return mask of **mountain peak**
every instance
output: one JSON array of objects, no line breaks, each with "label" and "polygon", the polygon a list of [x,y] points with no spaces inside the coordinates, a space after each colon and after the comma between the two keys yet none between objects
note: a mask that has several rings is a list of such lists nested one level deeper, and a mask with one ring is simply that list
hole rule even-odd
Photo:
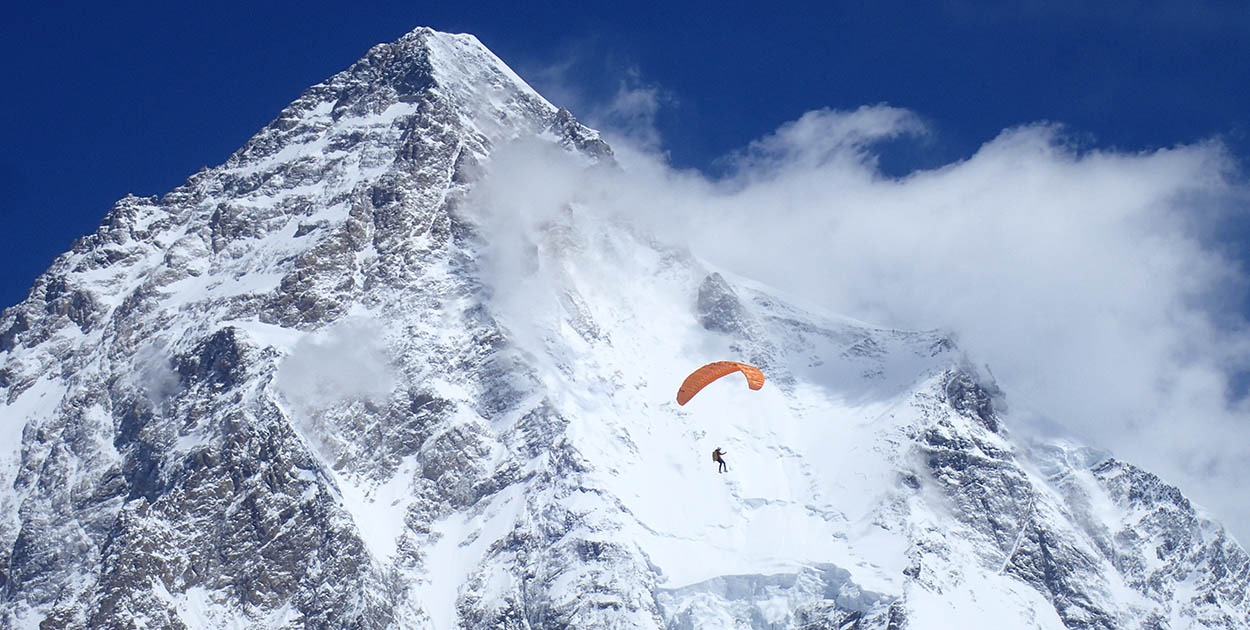
[{"label": "mountain peak", "polygon": [[503,142],[525,134],[550,132],[562,137],[566,144],[600,156],[610,156],[610,149],[599,138],[598,133],[579,124],[569,124],[569,116],[547,101],[472,35],[444,33],[423,27],[414,30],[394,42],[376,45],[349,68],[308,89],[232,157],[227,166],[243,166],[267,159],[290,145],[300,143],[335,126],[342,127],[360,121],[422,117],[425,134],[434,131],[452,132],[456,127],[468,129],[482,145]]}]

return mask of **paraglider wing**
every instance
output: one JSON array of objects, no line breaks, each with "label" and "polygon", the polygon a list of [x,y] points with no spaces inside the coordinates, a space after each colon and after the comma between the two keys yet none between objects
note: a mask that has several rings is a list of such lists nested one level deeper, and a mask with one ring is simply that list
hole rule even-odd
[{"label": "paraglider wing", "polygon": [[726,375],[736,372],[740,372],[746,377],[748,385],[752,390],[758,390],[763,386],[765,379],[763,373],[756,367],[742,363],[726,361],[720,361],[707,364],[697,369],[686,377],[679,389],[677,395],[677,401],[679,405],[684,405],[696,394],[710,383]]}]

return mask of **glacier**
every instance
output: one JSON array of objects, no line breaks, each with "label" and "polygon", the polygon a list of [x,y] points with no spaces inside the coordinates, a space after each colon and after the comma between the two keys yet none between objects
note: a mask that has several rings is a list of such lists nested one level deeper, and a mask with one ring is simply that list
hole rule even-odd
[{"label": "glacier", "polygon": [[[946,332],[885,329],[834,314],[700,259],[682,246],[597,209],[595,195],[556,195],[543,179],[542,160],[557,159],[591,178],[622,170],[601,135],[545,100],[475,38],[422,29],[372,49],[352,67],[309,89],[222,165],[204,169],[162,197],[120,199],[95,232],[74,244],[0,320],[0,626],[15,628],[1046,628],[1242,628],[1250,626],[1250,558],[1225,530],[1165,481],[1111,455],[1073,443],[1015,436],[1006,392]],[[720,358],[760,365],[769,383],[756,393],[726,378],[682,408],[672,399],[686,372]],[[493,178],[509,160],[532,164],[528,178],[501,186]],[[725,448],[730,472],[717,475],[709,453]]]}]

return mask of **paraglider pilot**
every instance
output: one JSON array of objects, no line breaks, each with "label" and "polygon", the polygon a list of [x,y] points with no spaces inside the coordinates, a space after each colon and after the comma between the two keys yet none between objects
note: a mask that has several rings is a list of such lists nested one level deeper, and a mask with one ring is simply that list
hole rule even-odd
[{"label": "paraglider pilot", "polygon": [[727,471],[727,465],[722,456],[728,452],[723,451],[718,447],[712,452],[712,458],[714,462],[718,463],[718,474]]}]

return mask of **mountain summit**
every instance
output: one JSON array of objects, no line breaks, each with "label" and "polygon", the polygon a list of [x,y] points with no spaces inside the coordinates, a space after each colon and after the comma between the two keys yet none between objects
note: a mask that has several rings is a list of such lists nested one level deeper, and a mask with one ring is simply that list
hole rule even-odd
[{"label": "mountain summit", "polygon": [[[1036,444],[1012,436],[1005,394],[943,334],[880,329],[793,303],[769,288],[725,272],[597,210],[594,195],[554,196],[540,166],[556,158],[590,176],[621,170],[599,135],[538,95],[473,37],[418,29],[304,93],[221,166],[203,170],[161,198],[128,197],[37,280],[27,299],[0,315],[0,624],[7,628],[1127,628],[1242,628],[1250,624],[1250,564],[1245,551],[1174,488],[1132,465],[1072,444]],[[726,378],[681,407],[673,398],[686,373],[715,359],[750,362],[768,376],[759,392]],[[532,175],[499,179],[504,165],[529,164]],[[708,454],[723,448],[729,471],[719,475]]]}]

